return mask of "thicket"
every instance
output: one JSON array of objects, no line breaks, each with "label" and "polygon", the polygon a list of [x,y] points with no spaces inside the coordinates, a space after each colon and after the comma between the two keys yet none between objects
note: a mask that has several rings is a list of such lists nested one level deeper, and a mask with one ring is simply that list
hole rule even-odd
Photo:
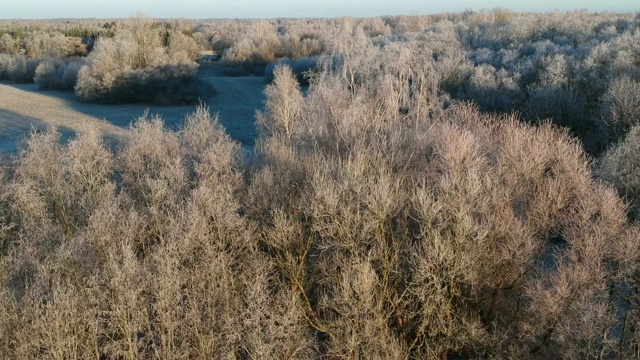
[{"label": "thicket", "polygon": [[[455,14],[365,19],[190,22],[157,22],[144,19],[98,26],[112,35],[100,37],[86,58],[69,58],[79,47],[47,26],[23,32],[18,25],[0,36],[0,79],[36,82],[46,88],[74,88],[81,100],[104,102],[193,102],[201,92],[195,74],[200,49],[221,51],[227,67],[273,76],[264,109],[257,116],[260,136],[250,159],[224,132],[218,121],[201,106],[176,133],[165,129],[160,118],[141,117],[115,149],[91,130],[62,145],[55,130],[32,134],[17,158],[4,162],[0,179],[0,357],[15,359],[50,358],[490,358],[640,358],[640,232],[637,224],[640,202],[640,21],[631,14],[521,14],[496,10]],[[305,93],[300,88],[302,70],[314,69]]]},{"label": "thicket", "polygon": [[74,57],[61,59],[51,58],[45,59],[38,64],[34,74],[33,81],[40,86],[41,89],[51,89],[73,91],[78,79],[78,74],[82,66],[86,65],[86,61],[84,58]]},{"label": "thicket", "polygon": [[515,13],[504,9],[422,16],[387,17],[371,19],[335,19],[205,22],[195,27],[198,39],[208,39],[212,49],[221,53],[229,74],[256,74],[264,72],[268,82],[273,78],[273,69],[277,63],[288,63],[302,81],[304,71],[315,67],[306,56],[331,55],[345,23],[352,23],[377,49],[417,42],[429,48],[446,79],[439,83],[439,90],[454,99],[474,101],[483,112],[505,113],[517,111],[526,122],[534,123],[550,119],[557,125],[568,128],[580,138],[590,154],[597,155],[621,138],[628,129],[620,126],[619,117],[633,117],[634,84],[640,81],[638,50],[639,18],[633,14],[600,13],[594,14],[581,11],[534,14]]},{"label": "thicket", "polygon": [[272,63],[285,58],[295,60],[314,57],[323,54],[325,40],[335,26],[334,22],[339,20],[313,19],[278,19],[276,20],[263,20],[255,21],[243,20],[204,22],[196,27],[193,37],[207,50],[212,50],[222,55],[222,67],[220,71],[228,75],[265,75],[265,67]]},{"label": "thicket", "polygon": [[0,79],[16,82],[36,82],[43,89],[73,90],[81,101],[107,103],[122,103],[143,102],[163,105],[174,104],[196,103],[200,97],[211,93],[212,89],[196,77],[200,48],[192,37],[194,24],[187,20],[156,21],[141,16],[130,20],[106,22],[102,25],[81,21],[67,24],[55,22],[16,23],[0,27]]},{"label": "thicket", "polygon": [[59,30],[50,29],[46,30],[35,27],[13,25],[8,27],[0,27],[0,80],[10,81],[20,83],[27,83],[34,82],[37,67],[42,63],[51,64],[63,59],[86,55],[88,50],[86,42],[81,37],[67,36]]},{"label": "thicket", "polygon": [[268,83],[272,82],[275,76],[274,72],[277,66],[285,65],[291,68],[299,84],[304,85],[308,85],[311,78],[313,78],[313,74],[318,72],[319,68],[319,56],[309,57],[300,58],[295,60],[287,58],[280,59],[276,62],[273,62],[267,65],[264,72],[265,79]]},{"label": "thicket", "polygon": [[79,72],[75,92],[81,101],[107,103],[145,102],[159,104],[196,103],[199,97],[211,90],[200,80],[196,78],[199,51],[196,43],[192,38],[180,32],[167,32],[162,25],[150,19],[135,18],[116,31],[114,38],[99,38],[87,59],[87,65],[82,67]]},{"label": "thicket", "polygon": [[6,80],[18,83],[27,83],[32,82],[35,75],[36,70],[39,65],[39,60],[29,59],[21,55],[14,56],[0,53],[0,80]]},{"label": "thicket", "polygon": [[631,129],[621,141],[606,151],[601,157],[596,165],[596,173],[597,177],[609,183],[613,184],[620,194],[630,204],[630,214],[632,218],[636,220],[640,219],[640,125],[636,124]]},{"label": "thicket", "polygon": [[570,129],[572,133],[580,138],[589,154],[598,155],[622,138],[629,128],[621,118],[634,118],[638,114],[633,106],[638,94],[634,86],[640,79],[637,65],[640,61],[638,48],[639,20],[635,14],[600,13],[592,14],[584,11],[558,12],[541,14],[512,12],[506,9],[498,8],[477,12],[470,11],[426,16],[402,16],[367,19],[286,19],[251,21],[205,21],[197,24],[193,35],[201,46],[222,54],[223,72],[231,75],[264,74],[268,82],[273,79],[273,70],[278,63],[290,64],[300,81],[306,81],[303,72],[316,69],[315,56],[331,55],[344,24],[353,23],[364,37],[370,39],[376,48],[403,46],[407,43],[418,42],[429,48],[439,67],[435,70],[445,77],[439,84],[439,91],[455,99],[475,102],[483,112],[504,113],[517,111],[525,122],[536,123],[550,119],[553,123]]},{"label": "thicket", "polygon": [[635,118],[633,107],[635,93],[633,85],[639,80],[638,65],[640,59],[638,50],[640,23],[634,14],[590,14],[582,11],[545,14],[511,14],[498,22],[495,12],[462,14],[459,21],[444,20],[424,32],[432,31],[447,37],[452,47],[462,52],[455,70],[455,79],[442,88],[455,98],[473,100],[483,111],[496,112],[519,111],[525,120],[532,122],[548,119],[561,126],[569,127],[583,142],[588,152],[598,154],[620,138],[621,132],[615,122],[621,124],[620,117]]},{"label": "thicket", "polygon": [[[635,106],[620,88],[636,87],[632,74],[616,83],[605,82],[608,93],[593,110],[624,139],[593,164],[581,141],[567,130],[548,122],[525,123],[518,114],[490,114],[484,106],[456,100],[446,91],[465,84],[462,70],[492,74],[490,67],[475,67],[456,35],[455,16],[442,16],[419,35],[398,36],[399,25],[383,27],[382,38],[355,20],[342,20],[328,39],[316,73],[304,94],[289,66],[275,65],[264,108],[257,116],[260,135],[250,159],[202,106],[175,133],[165,129],[160,118],[141,117],[114,150],[91,130],[62,145],[55,130],[33,134],[0,178],[0,352],[7,358],[355,358],[630,358],[639,357],[640,235],[636,219],[637,190],[634,179],[638,126],[627,110]],[[159,58],[142,51],[117,52],[114,43],[130,40],[116,36],[111,42],[101,39],[87,61],[107,67],[115,53],[134,64]],[[504,25],[516,15],[498,10],[457,16]],[[511,85],[506,77],[501,88],[485,87],[500,102]],[[401,25],[412,28],[422,25],[410,17]]]},{"label": "thicket", "polygon": [[[435,57],[442,56],[449,58],[449,79],[441,84],[440,90],[457,99],[475,101],[483,112],[518,111],[526,121],[534,122],[550,118],[558,125],[568,127],[582,139],[589,153],[598,154],[625,134],[607,120],[611,115],[610,98],[603,94],[618,91],[624,79],[637,82],[639,78],[637,68],[638,18],[633,14],[570,12],[566,13],[522,14],[499,8],[477,12],[470,11],[426,16],[402,16],[365,19],[278,19],[254,21],[248,20],[205,20],[196,22],[184,19],[155,21],[163,46],[167,46],[172,34],[184,35],[184,41],[175,43],[189,44],[192,55],[201,50],[213,50],[222,55],[222,72],[230,75],[265,74],[269,80],[276,62],[290,63],[302,81],[302,72],[312,66],[310,59],[330,53],[330,44],[344,22],[355,22],[376,47],[384,47],[391,44],[418,41],[428,43]],[[0,52],[33,59],[44,57],[63,57],[87,53],[96,38],[114,38],[118,32],[125,32],[128,25],[120,21],[86,21],[12,22],[0,25]],[[5,61],[0,66],[5,80],[31,81],[35,71],[24,71],[25,67],[8,64],[23,62],[20,57]]]}]

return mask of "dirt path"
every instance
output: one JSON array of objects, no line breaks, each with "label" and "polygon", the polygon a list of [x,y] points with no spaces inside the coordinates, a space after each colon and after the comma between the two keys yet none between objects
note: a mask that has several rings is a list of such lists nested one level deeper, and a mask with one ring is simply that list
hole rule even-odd
[{"label": "dirt path", "polygon": [[[0,151],[7,152],[15,151],[20,140],[26,137],[32,127],[41,128],[48,126],[56,126],[65,134],[72,134],[88,127],[98,127],[108,136],[120,136],[129,125],[148,110],[150,114],[160,114],[168,128],[176,129],[183,123],[185,115],[195,110],[195,106],[163,107],[140,105],[101,105],[80,103],[71,92],[49,91],[40,91],[36,85],[0,84]],[[218,113],[220,121],[225,127],[232,138],[241,142],[246,149],[252,148],[257,135],[255,125],[255,111],[263,106],[265,84],[263,77],[231,77],[217,76],[210,72],[204,71],[199,75],[211,83],[218,92],[214,95],[204,99],[213,114]]]}]

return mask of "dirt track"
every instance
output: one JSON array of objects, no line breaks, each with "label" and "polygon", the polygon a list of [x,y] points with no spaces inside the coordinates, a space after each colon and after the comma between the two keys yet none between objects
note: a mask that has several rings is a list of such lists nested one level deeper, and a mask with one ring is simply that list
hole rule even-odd
[{"label": "dirt track", "polygon": [[[20,140],[27,136],[32,127],[39,128],[47,126],[56,126],[65,134],[71,134],[82,130],[87,127],[98,127],[108,136],[124,134],[123,128],[127,127],[147,110],[152,114],[160,114],[168,127],[174,129],[178,128],[186,115],[194,110],[195,106],[163,107],[140,105],[101,105],[87,104],[77,101],[72,92],[42,91],[35,85],[0,84],[0,151],[13,152]],[[256,136],[255,121],[255,110],[262,108],[264,98],[263,91],[265,85],[263,77],[224,77],[205,72],[200,75],[217,89],[216,95],[204,99],[213,114],[218,113],[220,121],[225,127],[232,138],[241,142],[246,149],[252,147]]]}]

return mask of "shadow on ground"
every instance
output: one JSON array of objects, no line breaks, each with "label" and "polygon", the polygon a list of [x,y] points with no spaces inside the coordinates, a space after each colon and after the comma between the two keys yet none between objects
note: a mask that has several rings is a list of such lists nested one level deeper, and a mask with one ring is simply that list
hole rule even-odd
[{"label": "shadow on ground", "polygon": [[[32,131],[40,131],[45,130],[50,125],[42,120],[26,116],[13,112],[2,109],[0,109],[0,152],[7,154],[16,154],[18,150],[28,137]],[[75,136],[75,131],[64,127],[58,127],[58,131],[61,133],[63,142],[66,142]]]},{"label": "shadow on ground", "polygon": [[[255,111],[262,109],[265,98],[264,93],[265,82],[263,77],[255,76],[236,77],[220,76],[207,67],[203,67],[199,73],[200,77],[211,84],[215,88],[216,94],[206,94],[202,100],[208,105],[212,114],[218,114],[220,122],[232,138],[242,144],[245,151],[253,148],[257,134],[255,123]],[[72,92],[41,90],[34,84],[5,84],[26,93],[33,93],[61,100],[62,104],[72,110],[98,119],[102,119],[114,125],[124,128],[128,127],[147,111],[151,115],[160,115],[163,119],[166,127],[173,130],[179,129],[182,125],[186,116],[195,110],[195,106],[153,106],[142,104],[105,105],[81,103]],[[8,134],[0,137],[2,144],[14,137],[12,127],[7,125]],[[18,113],[12,114],[16,117],[22,116]],[[18,123],[15,117],[13,124]],[[38,119],[31,119],[32,123]],[[0,146],[0,151],[5,149]]]}]

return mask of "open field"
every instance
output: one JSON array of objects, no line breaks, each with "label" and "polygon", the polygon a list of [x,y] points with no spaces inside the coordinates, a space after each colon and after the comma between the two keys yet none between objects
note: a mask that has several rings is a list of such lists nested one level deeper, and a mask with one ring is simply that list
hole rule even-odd
[{"label": "open field", "polygon": [[[152,115],[157,114],[161,116],[168,128],[173,129],[180,127],[186,115],[195,110],[195,106],[150,106],[142,104],[107,105],[81,103],[76,99],[73,93],[58,91],[41,91],[36,84],[0,84],[0,150],[7,152],[15,151],[19,142],[29,133],[31,128],[42,128],[48,126],[55,126],[68,135],[88,127],[96,127],[108,135],[123,135],[122,127],[126,128],[147,111]],[[217,94],[203,99],[213,114],[218,114],[220,122],[224,125],[229,135],[241,143],[247,149],[251,148],[257,135],[255,127],[255,111],[262,107],[264,99],[263,91],[265,84],[263,77],[248,76],[244,77],[231,77],[217,76],[203,69],[200,75],[214,86]]]},{"label": "open field", "polygon": [[122,129],[104,120],[108,115],[113,119],[120,120],[124,113],[112,115],[110,109],[93,109],[93,106],[82,104],[76,101],[71,93],[55,92],[41,92],[36,90],[37,85],[14,85],[0,84],[0,124],[2,132],[0,136],[0,147],[4,150],[12,151],[16,149],[17,143],[29,133],[31,128],[42,128],[48,126],[54,126],[68,132],[81,131],[88,126],[100,128],[104,133],[111,135],[119,135],[123,133]]},{"label": "open field", "polygon": [[219,115],[219,120],[226,130],[229,135],[234,139],[241,142],[245,148],[252,147],[257,136],[255,124],[255,112],[263,107],[263,103],[265,99],[263,92],[265,85],[264,78],[255,76],[237,77],[216,76],[210,73],[203,72],[202,77],[207,80],[213,85],[217,92],[213,97],[206,99],[212,113]]}]

